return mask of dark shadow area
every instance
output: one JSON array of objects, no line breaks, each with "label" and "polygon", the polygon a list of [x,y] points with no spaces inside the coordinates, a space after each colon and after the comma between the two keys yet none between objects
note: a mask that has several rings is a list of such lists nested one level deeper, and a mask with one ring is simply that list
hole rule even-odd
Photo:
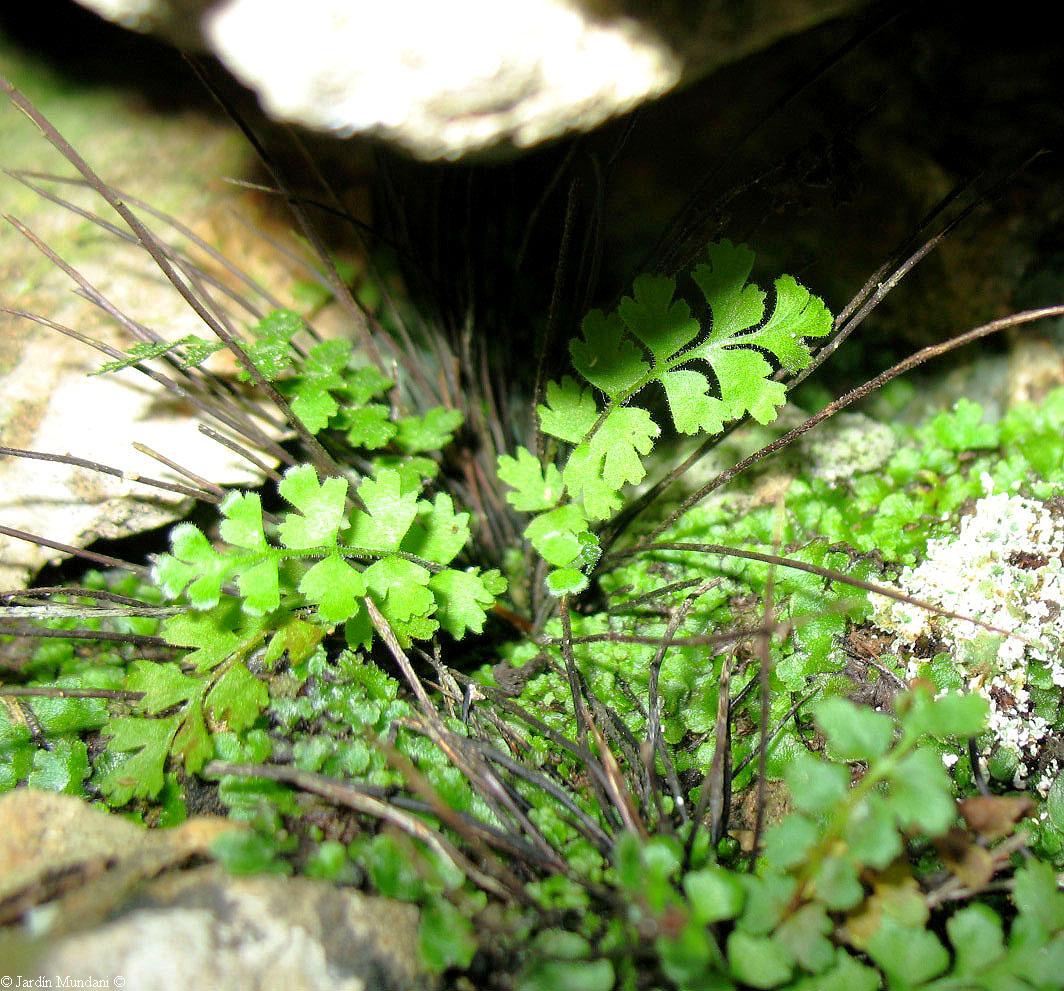
[{"label": "dark shadow area", "polygon": [[0,6],[0,37],[73,87],[84,88],[107,86],[127,89],[159,112],[192,109],[211,114],[220,113],[209,95],[200,87],[180,54],[166,43],[112,24],[71,0],[36,0],[32,3],[7,3]]}]

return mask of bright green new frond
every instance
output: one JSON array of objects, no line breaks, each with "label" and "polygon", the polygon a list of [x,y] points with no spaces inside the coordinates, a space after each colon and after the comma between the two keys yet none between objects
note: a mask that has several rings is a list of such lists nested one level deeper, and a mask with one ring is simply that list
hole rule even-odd
[{"label": "bright green new frond", "polygon": [[462,424],[464,415],[458,410],[435,407],[421,416],[402,418],[397,425],[398,430],[396,441],[403,450],[410,454],[439,451],[450,443],[454,433]]},{"label": "bright green new frond", "polygon": [[223,673],[208,693],[205,700],[205,707],[211,714],[216,722],[223,723],[232,732],[240,732],[252,725],[269,702],[267,686],[252,674],[244,664],[235,664]]},{"label": "bright green new frond", "polygon": [[397,551],[418,513],[418,492],[405,487],[399,471],[384,468],[373,478],[365,478],[358,487],[358,494],[366,511],[353,513],[350,541],[356,546],[389,551]]},{"label": "bright green new frond", "polygon": [[688,304],[681,300],[674,300],[675,282],[665,277],[642,275],[633,282],[633,297],[624,297],[618,308],[618,312],[628,330],[645,345],[658,364],[666,362],[692,342],[702,332],[699,324],[692,316]]},{"label": "bright green new frond", "polygon": [[179,715],[163,719],[125,717],[112,720],[105,730],[109,738],[106,753],[110,758],[111,768],[93,779],[112,805],[123,805],[135,798],[154,798],[162,789],[164,782],[164,766],[173,741],[181,722]]},{"label": "bright green new frond", "polygon": [[281,542],[290,549],[303,549],[336,544],[338,532],[343,523],[348,484],[344,479],[333,477],[319,483],[317,473],[311,465],[301,465],[287,471],[279,486],[279,493],[303,515],[289,513],[277,529]]},{"label": "bright green new frond", "polygon": [[573,340],[569,345],[574,368],[591,384],[613,399],[629,393],[642,383],[649,369],[639,348],[626,336],[624,324],[616,314],[605,315],[600,310],[593,310],[584,319],[581,326],[583,338]]},{"label": "bright green new frond", "polygon": [[774,369],[763,355],[769,353],[788,371],[795,372],[807,366],[812,356],[802,339],[827,335],[832,329],[832,318],[823,303],[787,275],[776,281],[776,304],[764,326],[758,327],[764,316],[764,293],[756,286],[747,282],[753,263],[753,252],[725,241],[708,247],[709,261],[695,268],[692,275],[704,294],[712,315],[712,324],[707,338],[684,356],[706,360],[713,372],[729,418],[738,418],[748,413],[761,423],[771,422],[786,398],[785,385],[771,380]]},{"label": "bright green new frond", "polygon": [[[613,314],[591,311],[581,324],[581,337],[569,343],[573,366],[593,390],[568,377],[547,384],[545,404],[536,406],[542,433],[574,445],[563,465],[543,465],[528,451],[498,458],[499,477],[513,489],[506,497],[517,509],[533,512],[547,510],[525,533],[544,557],[557,567],[570,568],[577,559],[579,541],[589,546],[586,521],[608,520],[622,508],[624,486],[641,482],[647,473],[643,462],[661,431],[646,410],[629,402],[654,382],[662,385],[675,428],[684,434],[720,433],[728,422],[750,415],[762,424],[774,420],[786,396],[786,386],[774,380],[775,365],[792,373],[808,366],[812,356],[804,340],[830,334],[833,321],[824,304],[789,276],[777,278],[774,305],[766,320],[765,294],[749,281],[755,255],[746,248],[726,241],[708,246],[708,260],[695,268],[693,277],[705,296],[712,319],[709,328],[702,327],[686,301],[676,298],[676,281],[662,276],[641,275]],[[557,509],[556,483],[558,470],[569,498],[581,506],[582,527]],[[552,579],[552,590],[574,589],[583,582],[571,574]],[[606,396],[604,409],[594,390]]]},{"label": "bright green new frond", "polygon": [[675,427],[680,433],[691,434],[705,433],[712,434],[721,432],[730,417],[729,409],[723,400],[711,395],[711,385],[707,377],[699,372],[688,369],[681,369],[663,374],[661,379]]},{"label": "bright green new frond", "polygon": [[368,365],[349,370],[345,383],[346,396],[349,402],[357,407],[383,396],[393,386],[393,382],[382,374],[374,366]]},{"label": "bright green new frond", "polygon": [[501,480],[511,487],[512,491],[506,494],[507,501],[518,510],[532,512],[549,509],[556,505],[563,493],[562,477],[556,466],[552,464],[542,467],[538,460],[527,448],[517,448],[516,457],[500,456],[498,463],[498,473]]},{"label": "bright green new frond", "polygon": [[525,530],[524,534],[544,559],[557,567],[566,567],[577,561],[587,546],[587,537],[594,541],[594,536],[587,532],[587,520],[580,507],[574,504],[568,504],[536,517]]},{"label": "bright green new frond", "polygon": [[99,375],[115,372],[141,363],[168,355],[174,355],[182,368],[198,367],[211,355],[224,347],[224,343],[206,341],[194,335],[188,335],[176,341],[139,342],[126,351],[127,357],[104,363],[90,375]]},{"label": "bright green new frond", "polygon": [[707,248],[708,261],[695,266],[692,276],[709,304],[713,323],[711,337],[718,340],[728,338],[735,334],[753,327],[763,319],[765,294],[755,285],[748,282],[756,255],[744,245],[737,246],[727,240],[711,244]]},{"label": "bright green new frond", "polygon": [[144,693],[137,706],[140,710],[150,715],[156,715],[178,704],[187,703],[202,691],[202,680],[184,674],[177,664],[137,660],[126,679],[126,688],[131,691]]},{"label": "bright green new frond", "polygon": [[773,354],[783,368],[791,372],[799,371],[808,365],[812,356],[804,339],[825,337],[833,329],[833,318],[822,300],[814,296],[791,276],[785,275],[775,281],[776,302],[769,319],[757,330],[743,338],[743,345],[760,347]]},{"label": "bright green new frond", "polygon": [[230,492],[219,506],[223,519],[219,527],[222,538],[231,545],[251,550],[266,550],[267,542],[264,530],[260,495],[256,493]]},{"label": "bright green new frond", "polygon": [[601,475],[606,484],[616,488],[640,482],[646,474],[641,457],[649,453],[660,430],[646,411],[638,407],[619,407],[609,413],[600,428],[592,437],[589,443],[593,456],[601,459]]},{"label": "bright green new frond", "polygon": [[[270,313],[251,329],[253,340],[245,346],[246,353],[261,375],[266,379],[272,381],[292,366],[294,354],[289,342],[305,327],[302,317],[293,311],[281,309]],[[246,371],[240,370],[239,375],[244,381],[250,377]]]},{"label": "bright green new frond", "polygon": [[603,478],[602,457],[587,442],[576,447],[570,455],[562,476],[567,490],[571,498],[581,503],[587,518],[591,520],[607,520],[622,507],[623,500],[617,488]]},{"label": "bright green new frond", "polygon": [[241,570],[237,579],[238,588],[243,599],[243,609],[253,615],[265,615],[276,609],[280,602],[280,578],[278,568],[278,556],[274,553],[268,553],[262,560]]},{"label": "bright green new frond", "polygon": [[398,427],[391,421],[389,408],[381,404],[372,404],[360,407],[352,407],[341,411],[340,426],[345,429],[348,442],[357,447],[373,451],[384,447],[395,437]]},{"label": "bright green new frond", "polygon": [[361,599],[367,590],[364,576],[337,554],[332,554],[312,566],[303,576],[297,589],[312,603],[318,606],[318,615],[325,623],[338,624],[349,619],[361,609]]},{"label": "bright green new frond", "polygon": [[486,612],[494,604],[495,598],[506,590],[506,581],[496,569],[481,573],[476,568],[465,571],[449,569],[431,577],[429,587],[437,603],[435,616],[442,628],[457,639],[461,639],[467,630],[480,634],[487,616]]},{"label": "bright green new frond", "polygon": [[175,598],[185,592],[190,603],[195,609],[209,609],[218,603],[222,586],[231,576],[235,563],[234,559],[215,550],[202,532],[192,524],[186,523],[173,528],[171,539],[172,553],[158,555],[152,572],[154,581],[168,597]]},{"label": "bright green new frond", "polygon": [[570,376],[565,376],[560,382],[550,381],[546,389],[546,405],[537,406],[541,429],[545,433],[571,443],[579,443],[591,430],[598,418],[599,412],[592,390],[580,386],[578,382]]},{"label": "bright green new frond", "polygon": [[312,433],[317,433],[326,427],[331,419],[339,410],[339,403],[331,393],[344,389],[345,381],[343,374],[351,357],[352,347],[350,341],[335,339],[316,344],[299,364],[298,375],[286,383],[284,390],[291,398],[291,409]]},{"label": "bright green new frond", "polygon": [[572,498],[581,502],[588,518],[594,520],[607,519],[620,508],[622,501],[620,490],[625,484],[640,482],[646,474],[641,458],[650,452],[660,430],[646,411],[638,407],[618,407],[609,414],[590,440],[577,446],[571,454],[562,477]]},{"label": "bright green new frond", "polygon": [[244,639],[242,624],[250,621],[241,613],[238,603],[229,597],[223,602],[208,611],[182,614],[169,618],[163,623],[161,633],[170,644],[191,649],[191,653],[186,656],[186,662],[193,664],[201,672],[215,667],[230,657],[240,646]]},{"label": "bright green new frond", "polygon": [[449,495],[440,492],[432,503],[422,500],[417,503],[417,515],[402,541],[400,548],[406,552],[439,564],[449,564],[465,546],[470,536],[469,513],[455,513],[453,502]]},{"label": "bright green new frond", "polygon": [[392,557],[386,557],[367,568],[363,574],[368,588],[386,618],[403,622],[416,616],[425,618],[435,610],[435,601],[428,587],[431,574],[428,570],[408,560]]}]

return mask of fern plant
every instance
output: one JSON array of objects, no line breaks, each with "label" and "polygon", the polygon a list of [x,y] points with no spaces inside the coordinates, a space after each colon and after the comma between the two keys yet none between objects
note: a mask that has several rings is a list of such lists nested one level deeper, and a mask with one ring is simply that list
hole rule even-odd
[{"label": "fern plant", "polygon": [[[980,774],[987,708],[978,694],[960,696],[941,657],[922,667],[937,692],[906,685],[897,659],[868,647],[872,593],[963,621],[967,618],[877,584],[892,565],[918,554],[930,531],[974,495],[983,470],[1047,494],[1059,483],[1060,403],[992,425],[966,405],[914,432],[886,466],[835,489],[821,479],[800,478],[786,507],[764,507],[744,493],[684,515],[706,494],[916,362],[912,358],[782,434],[770,428],[788,395],[784,380],[813,367],[812,346],[835,328],[825,305],[788,275],[776,280],[771,300],[751,282],[752,252],[723,241],[690,274],[702,297],[693,307],[668,277],[641,276],[613,313],[590,312],[569,348],[573,374],[547,383],[528,446],[497,444],[476,402],[465,404],[481,447],[451,461],[444,452],[465,419],[454,403],[438,402],[424,369],[400,386],[383,370],[412,359],[368,312],[365,347],[320,338],[296,312],[277,309],[236,335],[191,288],[193,264],[164,246],[23,97],[1,84],[117,212],[239,364],[239,385],[207,378],[214,344],[195,337],[108,350],[103,372],[146,372],[152,362],[185,375],[210,414],[285,465],[273,492],[216,493],[217,533],[182,522],[141,582],[88,579],[82,586],[13,596],[5,615],[41,618],[58,635],[20,666],[18,686],[0,686],[0,790],[28,783],[88,796],[162,826],[182,818],[193,778],[250,828],[223,838],[215,854],[235,872],[296,871],[420,904],[420,950],[427,968],[526,991],[757,988],[1021,989],[1064,986],[1064,908],[1050,861],[1060,855],[1060,788],[1032,826],[1026,797],[994,794]],[[666,427],[706,444],[743,419],[756,422],[766,443],[652,525],[654,535],[602,558],[601,530],[629,508]],[[514,511],[533,515],[506,554],[517,583],[546,582],[558,615],[520,616],[525,598],[476,552],[470,526],[488,451]],[[444,655],[440,632],[457,641],[487,631],[491,613],[509,621],[485,647]],[[282,416],[280,441],[259,433],[245,408]],[[1040,719],[1064,731],[1059,699],[1039,696]],[[878,710],[842,698],[869,690],[884,694]],[[1010,325],[1002,320],[955,339],[951,347]],[[991,465],[978,459],[999,444],[1017,449]],[[576,600],[595,578],[603,598]],[[521,575],[531,547],[544,563]],[[96,639],[97,654],[74,649]]]},{"label": "fern plant", "polygon": [[537,513],[523,534],[554,570],[545,579],[552,595],[573,595],[583,590],[599,555],[593,525],[611,518],[623,507],[622,487],[640,483],[646,475],[645,462],[662,430],[647,409],[632,402],[652,386],[662,387],[674,429],[687,435],[719,434],[727,423],[750,416],[760,424],[772,423],[786,399],[786,387],[774,377],[778,367],[791,374],[806,368],[812,355],[804,340],[824,337],[832,331],[832,318],[823,302],[787,275],[776,279],[774,304],[766,320],[765,293],[748,280],[755,260],[751,250],[725,241],[708,246],[708,258],[691,273],[711,317],[706,327],[695,318],[688,303],[677,297],[674,279],[641,275],[613,313],[590,312],[581,325],[581,336],[569,343],[573,367],[586,385],[569,376],[546,385],[546,403],[537,407],[539,431],[572,447],[563,461],[537,457],[526,447],[499,458],[499,477],[512,488],[506,498],[518,510]]}]

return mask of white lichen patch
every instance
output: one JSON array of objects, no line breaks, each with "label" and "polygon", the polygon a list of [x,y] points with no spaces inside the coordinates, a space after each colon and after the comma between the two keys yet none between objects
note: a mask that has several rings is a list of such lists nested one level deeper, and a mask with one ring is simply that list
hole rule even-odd
[{"label": "white lichen patch", "polygon": [[1052,731],[1048,721],[1035,713],[1031,687],[1064,689],[1064,514],[1048,503],[1008,494],[990,494],[993,485],[988,484],[988,494],[976,502],[973,512],[962,520],[958,534],[930,542],[923,562],[902,572],[897,584],[903,592],[954,613],[972,617],[1013,635],[998,635],[967,621],[944,617],[913,605],[874,595],[876,624],[896,636],[892,649],[906,660],[910,678],[918,675],[922,665],[933,655],[947,654],[967,687],[984,695],[990,706],[990,730],[997,746],[1019,755],[1013,785],[1025,787],[1030,771],[1039,769],[1038,787],[1048,787],[1039,756]]},{"label": "white lichen patch", "polygon": [[811,474],[834,485],[860,474],[877,470],[887,462],[897,447],[897,440],[891,428],[860,413],[844,413],[835,417],[820,429],[811,432],[802,442],[802,454]]}]

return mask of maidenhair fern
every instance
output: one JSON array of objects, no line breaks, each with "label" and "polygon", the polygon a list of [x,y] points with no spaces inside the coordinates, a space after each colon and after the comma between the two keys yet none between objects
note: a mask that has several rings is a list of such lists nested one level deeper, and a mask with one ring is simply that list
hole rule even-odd
[{"label": "maidenhair fern", "polygon": [[215,548],[201,531],[188,522],[173,529],[171,553],[158,556],[152,575],[168,598],[184,596],[195,610],[212,610],[226,593],[237,592],[244,612],[252,616],[298,611],[327,628],[343,624],[349,643],[368,645],[374,633],[365,600],[369,596],[405,646],[413,639],[429,639],[441,626],[455,636],[482,629],[486,611],[506,586],[497,571],[461,570],[449,567],[469,540],[469,513],[456,513],[450,496],[438,494],[432,502],[421,498],[421,486],[388,467],[357,486],[358,508],[348,508],[349,482],[339,476],[320,480],[313,466],[303,465],[289,470],[279,484],[279,493],[293,507],[274,524],[265,523],[259,494],[232,492],[221,504],[221,546]]},{"label": "maidenhair fern", "polygon": [[567,458],[557,464],[549,457],[541,460],[526,448],[499,458],[499,477],[512,488],[507,500],[518,510],[537,513],[523,534],[555,571],[547,577],[548,588],[555,594],[575,593],[587,586],[587,571],[598,559],[598,542],[591,525],[610,518],[623,507],[622,487],[641,482],[646,473],[644,462],[661,430],[648,410],[631,402],[655,384],[663,389],[674,428],[684,434],[717,434],[727,423],[749,415],[764,425],[774,420],[786,397],[786,387],[774,378],[777,367],[793,373],[807,367],[812,357],[803,339],[824,337],[832,330],[832,318],[824,304],[788,275],[775,280],[775,304],[766,318],[766,293],[748,281],[755,256],[747,248],[725,241],[709,246],[708,259],[691,273],[704,297],[711,319],[704,327],[684,300],[676,298],[676,282],[667,277],[643,276],[636,279],[632,291],[610,315],[594,310],[582,321],[581,336],[569,343],[573,367],[587,385],[568,375],[546,386],[546,403],[537,407],[541,433],[572,446]]}]

